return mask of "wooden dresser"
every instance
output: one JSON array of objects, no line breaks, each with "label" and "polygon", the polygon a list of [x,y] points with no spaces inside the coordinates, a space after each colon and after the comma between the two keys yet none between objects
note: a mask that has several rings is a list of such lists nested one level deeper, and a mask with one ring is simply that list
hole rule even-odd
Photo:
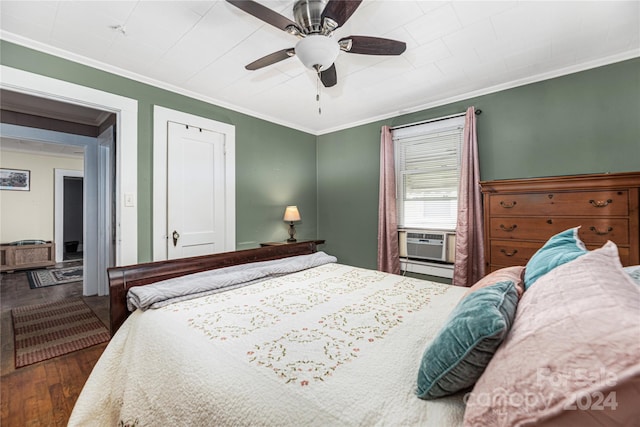
[{"label": "wooden dresser", "polygon": [[484,201],[485,256],[487,261],[487,273],[506,266],[525,265],[530,258],[551,236],[572,227],[580,226],[579,236],[589,249],[596,249],[609,240],[615,242],[619,249],[621,262],[626,266],[640,264],[640,229],[639,224],[640,172],[601,174],[490,181],[481,182]]}]

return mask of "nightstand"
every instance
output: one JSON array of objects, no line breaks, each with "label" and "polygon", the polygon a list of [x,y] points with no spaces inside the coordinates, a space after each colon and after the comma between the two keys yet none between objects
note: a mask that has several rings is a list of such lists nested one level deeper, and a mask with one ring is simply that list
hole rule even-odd
[{"label": "nightstand", "polygon": [[285,241],[275,242],[268,242],[260,243],[261,248],[262,247],[269,246],[276,246],[289,244],[296,243],[303,243],[307,242],[312,241],[317,245],[324,244],[326,240],[300,240],[302,241],[290,242]]}]

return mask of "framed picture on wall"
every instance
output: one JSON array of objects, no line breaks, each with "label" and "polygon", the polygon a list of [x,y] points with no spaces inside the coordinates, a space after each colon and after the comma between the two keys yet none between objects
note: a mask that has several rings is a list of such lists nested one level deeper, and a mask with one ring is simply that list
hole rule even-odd
[{"label": "framed picture on wall", "polygon": [[0,168],[0,190],[29,191],[30,191],[30,171],[28,170],[9,169],[5,168]]}]

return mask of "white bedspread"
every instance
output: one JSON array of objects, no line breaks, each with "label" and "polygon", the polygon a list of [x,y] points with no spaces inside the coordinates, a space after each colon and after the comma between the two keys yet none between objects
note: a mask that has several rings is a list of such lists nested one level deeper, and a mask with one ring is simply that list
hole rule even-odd
[{"label": "white bedspread", "polygon": [[466,289],[332,263],[233,290],[173,304],[159,309],[134,312],[112,339],[90,376],[76,404],[69,422],[69,426],[114,426],[118,425],[153,426],[371,426],[461,426],[464,408],[461,395],[434,401],[421,401],[414,394],[418,365],[423,352]]}]

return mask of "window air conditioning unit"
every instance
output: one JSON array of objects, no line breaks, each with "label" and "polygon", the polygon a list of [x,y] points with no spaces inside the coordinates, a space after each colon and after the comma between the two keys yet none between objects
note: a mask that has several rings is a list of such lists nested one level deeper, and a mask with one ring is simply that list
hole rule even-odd
[{"label": "window air conditioning unit", "polygon": [[454,261],[455,243],[455,233],[450,233],[443,231],[415,230],[403,230],[399,232],[400,256],[406,258],[420,260],[446,262],[452,263]]}]

